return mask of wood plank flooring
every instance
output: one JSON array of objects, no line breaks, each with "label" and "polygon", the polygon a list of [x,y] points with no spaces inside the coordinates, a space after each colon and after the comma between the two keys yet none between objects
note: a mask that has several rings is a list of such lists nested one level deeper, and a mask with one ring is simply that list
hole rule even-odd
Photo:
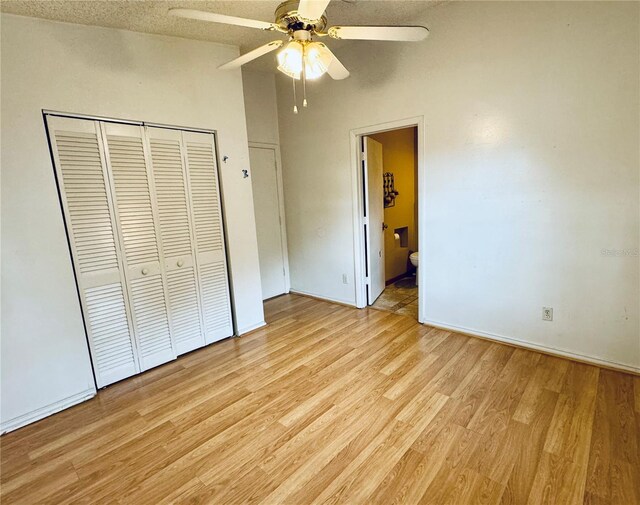
[{"label": "wood plank flooring", "polygon": [[374,310],[359,310],[301,297],[284,296],[266,303],[268,326],[244,337],[221,342],[101,391],[94,399],[1,438],[1,503],[105,503],[156,504],[160,503],[367,504],[423,503],[434,504],[640,504],[640,378],[420,325],[410,317]]}]

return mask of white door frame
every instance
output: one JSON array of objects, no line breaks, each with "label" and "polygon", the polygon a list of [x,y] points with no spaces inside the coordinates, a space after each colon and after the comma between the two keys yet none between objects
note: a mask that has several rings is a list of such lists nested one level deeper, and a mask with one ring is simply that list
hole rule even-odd
[{"label": "white door frame", "polygon": [[356,307],[361,308],[367,306],[366,287],[366,252],[364,230],[364,202],[361,145],[362,137],[378,133],[410,127],[417,127],[418,183],[418,251],[419,255],[418,282],[419,310],[418,321],[422,323],[426,320],[424,309],[424,293],[426,282],[424,264],[422,258],[425,242],[425,224],[424,219],[426,207],[425,146],[425,135],[424,116],[417,116],[358,128],[350,131],[353,209],[354,253],[354,278]]},{"label": "white door frame", "polygon": [[281,244],[283,255],[285,289],[285,293],[289,293],[291,288],[289,267],[285,212],[284,201],[284,196],[282,168],[280,149],[278,144],[256,142],[250,141],[248,144],[250,148],[273,149],[275,154],[276,170],[276,181],[280,222],[281,238]]}]

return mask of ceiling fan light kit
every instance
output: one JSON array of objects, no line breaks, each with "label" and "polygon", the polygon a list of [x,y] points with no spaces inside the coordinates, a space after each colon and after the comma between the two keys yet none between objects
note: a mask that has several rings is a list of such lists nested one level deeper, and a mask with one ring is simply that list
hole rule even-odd
[{"label": "ceiling fan light kit", "polygon": [[306,80],[319,78],[326,73],[335,81],[349,77],[349,72],[325,44],[313,40],[313,36],[347,40],[414,41],[424,40],[428,34],[427,28],[420,26],[332,26],[325,32],[327,19],[324,13],[330,0],[286,0],[275,9],[275,23],[236,17],[191,9],[174,8],[169,10],[170,15],[191,19],[236,25],[283,33],[289,36],[289,41],[275,40],[218,67],[225,70],[235,69],[257,58],[282,47],[277,54],[278,70],[293,79],[294,113],[298,112],[296,101],[296,80],[301,80],[303,88],[303,107],[307,107],[306,92]]},{"label": "ceiling fan light kit", "polygon": [[[310,33],[303,30],[295,32],[293,38],[277,55],[278,66],[277,69],[290,77],[300,80],[304,74],[305,79],[316,79],[326,73],[333,58],[333,55],[323,43],[311,41]],[[304,73],[303,70],[303,61],[304,63]]]}]

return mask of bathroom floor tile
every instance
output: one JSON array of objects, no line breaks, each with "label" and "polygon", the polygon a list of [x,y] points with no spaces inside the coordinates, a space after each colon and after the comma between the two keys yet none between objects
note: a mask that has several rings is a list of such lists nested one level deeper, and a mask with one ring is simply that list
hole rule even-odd
[{"label": "bathroom floor tile", "polygon": [[417,320],[418,316],[418,307],[417,306],[407,305],[395,311],[395,313],[400,314],[411,316]]},{"label": "bathroom floor tile", "polygon": [[388,285],[380,296],[371,307],[377,309],[407,315],[417,319],[418,311],[418,289],[415,285],[415,276],[408,276],[397,281],[394,284]]}]

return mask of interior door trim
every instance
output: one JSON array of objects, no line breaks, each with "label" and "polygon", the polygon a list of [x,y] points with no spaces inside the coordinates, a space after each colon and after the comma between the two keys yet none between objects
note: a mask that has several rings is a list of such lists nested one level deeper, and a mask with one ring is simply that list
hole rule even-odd
[{"label": "interior door trim", "polygon": [[[367,304],[366,281],[366,250],[363,230],[365,225],[363,182],[363,177],[361,167],[361,137],[387,131],[410,127],[417,127],[418,185],[418,215],[423,217],[426,213],[426,181],[425,148],[426,141],[424,116],[416,116],[408,118],[376,124],[350,130],[351,169],[352,187],[352,206],[354,249],[354,270],[355,304],[357,308],[364,308]],[[426,315],[425,288],[427,280],[423,260],[419,257],[419,262],[424,267],[418,269],[419,280],[418,284],[419,302],[419,309],[418,322],[423,323],[427,320]],[[426,224],[424,219],[419,219],[418,226],[418,251],[421,256],[425,249]]]}]

